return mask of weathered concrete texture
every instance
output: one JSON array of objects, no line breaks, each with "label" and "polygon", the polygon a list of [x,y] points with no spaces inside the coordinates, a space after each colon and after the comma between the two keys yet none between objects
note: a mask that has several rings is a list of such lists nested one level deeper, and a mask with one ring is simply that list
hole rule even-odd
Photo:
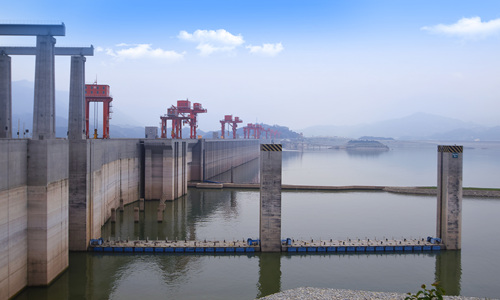
[{"label": "weathered concrete texture", "polygon": [[72,56],[71,59],[70,84],[69,109],[68,126],[68,139],[71,140],[79,139],[80,140],[85,138],[85,64],[86,58],[83,56]]},{"label": "weathered concrete texture", "polygon": [[43,140],[44,139],[51,139],[55,138],[55,70],[54,47],[56,40],[52,36],[48,35],[44,36],[37,36],[37,50],[35,66],[35,79],[34,98],[33,121],[33,139]]},{"label": "weathered concrete texture", "polygon": [[0,55],[0,138],[12,138],[12,99],[11,76],[11,57],[7,55]]},{"label": "weathered concrete texture", "polygon": [[20,290],[27,284],[27,189],[26,185],[27,175],[26,168],[27,144],[27,140],[4,140],[0,142],[0,177],[2,180],[0,183],[0,296],[11,297]]},{"label": "weathered concrete texture", "polygon": [[190,179],[190,164],[193,157],[190,150],[199,141],[193,140],[147,140],[144,142],[145,152],[145,200],[159,199],[163,201],[169,201],[174,200],[187,193],[187,183]]},{"label": "weathered concrete texture", "polygon": [[[199,171],[201,173],[200,177],[200,181],[207,180],[225,172],[231,170],[231,168],[241,165],[259,157],[259,140],[205,140],[202,141],[203,145],[197,146],[202,148],[201,152],[203,161],[201,164],[202,166]],[[195,178],[197,174],[193,174],[193,178]],[[195,158],[194,164],[197,165]]]},{"label": "weathered concrete texture", "polygon": [[90,237],[90,206],[87,200],[89,196],[89,189],[88,180],[90,177],[88,171],[90,168],[89,162],[90,144],[87,140],[69,140],[69,249],[72,251],[86,251]]},{"label": "weathered concrete texture", "polygon": [[[90,216],[88,220],[90,228],[90,238],[96,238],[101,237],[101,228],[104,224],[111,216],[111,208],[118,208],[120,203],[120,199],[123,199],[125,205],[137,201],[140,197],[140,154],[139,141],[136,139],[124,139],[122,140],[88,140],[89,146],[88,156],[90,169],[88,172],[87,188],[89,192],[87,207]],[[81,212],[75,212],[75,214],[83,213],[84,206],[80,205]],[[88,239],[85,244],[88,245]]]},{"label": "weathered concrete texture", "polygon": [[281,145],[267,144],[262,144],[260,154],[260,181],[261,185],[260,194],[260,230],[261,252],[281,252],[281,200],[282,156]]},{"label": "weathered concrete texture", "polygon": [[47,285],[69,266],[68,257],[68,142],[63,140],[30,140],[28,150],[28,282],[29,286]]},{"label": "weathered concrete texture", "polygon": [[463,146],[438,146],[438,180],[437,187],[438,191],[437,196],[437,237],[441,238],[447,250],[456,250],[461,249],[462,205],[462,182]]},{"label": "weathered concrete texture", "polygon": [[6,140],[0,141],[0,178],[3,178],[0,182],[0,299],[6,299],[13,296],[28,284],[28,266],[27,262],[28,252],[27,223],[28,221],[27,206],[27,165],[26,161],[28,140]]}]

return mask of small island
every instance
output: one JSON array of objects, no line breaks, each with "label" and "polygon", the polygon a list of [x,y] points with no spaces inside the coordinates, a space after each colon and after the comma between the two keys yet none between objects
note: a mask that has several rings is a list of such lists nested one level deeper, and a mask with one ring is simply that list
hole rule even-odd
[{"label": "small island", "polygon": [[351,140],[347,143],[346,148],[346,150],[352,150],[359,151],[357,150],[368,151],[388,151],[389,147],[385,145],[378,141],[372,140]]}]

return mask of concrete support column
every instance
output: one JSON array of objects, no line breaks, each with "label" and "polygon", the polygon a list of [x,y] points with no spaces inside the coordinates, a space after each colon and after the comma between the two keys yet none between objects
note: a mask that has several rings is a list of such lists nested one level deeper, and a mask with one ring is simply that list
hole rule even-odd
[{"label": "concrete support column", "polygon": [[12,138],[12,98],[11,75],[11,57],[7,55],[0,54],[0,138]]},{"label": "concrete support column", "polygon": [[447,250],[456,250],[461,249],[462,197],[462,182],[463,146],[438,146],[438,181],[437,186],[438,190],[437,203],[437,237],[441,238]]},{"label": "concrete support column", "polygon": [[282,148],[280,144],[261,144],[260,155],[260,230],[261,252],[281,252],[281,194]]},{"label": "concrete support column", "polygon": [[73,140],[79,139],[77,140],[85,139],[86,135],[85,134],[85,64],[86,58],[83,56],[72,56],[71,59],[70,84],[69,109],[68,124],[68,139]]},{"label": "concrete support column", "polygon": [[33,115],[33,139],[37,140],[50,139],[55,139],[55,71],[54,46],[56,42],[55,37],[48,35],[44,36],[37,36],[37,44],[35,70],[34,106]]}]

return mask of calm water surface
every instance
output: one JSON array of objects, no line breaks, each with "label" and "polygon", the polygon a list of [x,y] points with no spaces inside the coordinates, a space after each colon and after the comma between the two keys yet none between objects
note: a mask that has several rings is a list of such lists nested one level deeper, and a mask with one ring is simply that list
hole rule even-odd
[{"label": "calm water surface", "polygon": [[[70,268],[48,288],[28,288],[16,299],[135,299],[139,298],[160,299],[252,299],[287,289],[306,286],[383,291],[415,292],[422,283],[441,282],[448,294],[500,298],[500,260],[497,253],[500,248],[500,217],[500,199],[463,198],[463,223],[462,250],[437,253],[403,254],[343,254],[292,255],[282,254],[229,255],[154,255],[70,253]],[[282,196],[282,236],[300,239],[326,239],[403,237],[424,237],[435,234],[436,197],[392,194],[381,192],[284,192]],[[157,201],[146,202],[146,209],[139,224],[133,223],[133,204],[126,207],[115,224],[105,224],[102,237],[114,239],[219,239],[233,240],[258,236],[259,192],[242,190],[202,190],[190,189],[188,195],[173,202],[167,202],[163,223],[156,222]],[[293,184],[340,185],[436,185],[437,154],[434,147],[396,149],[380,154],[350,154],[343,151],[283,152],[283,182]],[[499,187],[500,160],[496,159],[497,149],[466,149],[464,156],[464,186]],[[232,174],[235,181],[255,182],[256,165],[250,164]]]}]

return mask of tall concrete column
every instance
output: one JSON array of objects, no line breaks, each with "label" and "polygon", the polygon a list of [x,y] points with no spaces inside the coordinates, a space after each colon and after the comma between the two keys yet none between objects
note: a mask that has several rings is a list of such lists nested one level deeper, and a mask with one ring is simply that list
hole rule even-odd
[{"label": "tall concrete column", "polygon": [[281,144],[261,144],[260,161],[260,230],[261,252],[281,252],[281,181],[282,159],[282,148]]},{"label": "tall concrete column", "polygon": [[83,56],[71,56],[70,86],[69,111],[68,124],[68,140],[78,140],[85,139],[85,67],[86,58]]},{"label": "tall concrete column", "polygon": [[438,181],[437,186],[438,190],[437,205],[437,237],[441,238],[447,250],[456,250],[461,249],[462,197],[462,180],[463,146],[438,146]]},{"label": "tall concrete column", "polygon": [[0,138],[12,138],[12,105],[11,72],[11,57],[7,55],[0,54]]},{"label": "tall concrete column", "polygon": [[54,46],[56,42],[55,37],[48,35],[43,36],[37,36],[37,44],[35,70],[34,108],[33,113],[33,139],[37,140],[50,139],[55,139],[55,71]]}]

